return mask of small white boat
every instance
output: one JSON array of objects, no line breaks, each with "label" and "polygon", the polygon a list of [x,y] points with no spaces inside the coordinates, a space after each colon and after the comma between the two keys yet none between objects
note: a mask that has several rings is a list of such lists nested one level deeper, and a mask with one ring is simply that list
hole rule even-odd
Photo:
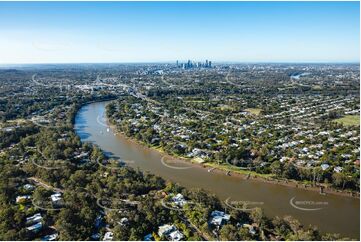
[{"label": "small white boat", "polygon": [[111,129],[107,128],[107,132],[111,131],[109,130]]}]

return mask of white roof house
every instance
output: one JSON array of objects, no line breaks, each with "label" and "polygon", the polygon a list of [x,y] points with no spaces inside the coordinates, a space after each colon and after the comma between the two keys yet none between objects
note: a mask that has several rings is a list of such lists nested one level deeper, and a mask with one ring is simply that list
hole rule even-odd
[{"label": "white roof house", "polygon": [[338,173],[342,172],[343,168],[339,166],[338,166],[334,168],[334,170],[337,174]]},{"label": "white roof house", "polygon": [[53,203],[57,203],[58,202],[62,199],[61,196],[62,196],[61,193],[55,193],[51,195],[51,199]]},{"label": "white roof house", "polygon": [[104,236],[103,241],[109,241],[113,240],[113,232],[106,232]]},{"label": "white roof house", "polygon": [[128,218],[124,217],[120,219],[120,223],[119,221],[118,224],[124,226],[128,224],[129,220]]},{"label": "white roof house", "polygon": [[88,156],[90,154],[87,152],[83,152],[78,155],[74,157],[74,158],[78,159],[83,158]]},{"label": "white roof house", "polygon": [[29,184],[25,184],[23,187],[25,188],[23,189],[29,190],[33,190],[35,187],[33,185]]},{"label": "white roof house", "polygon": [[225,213],[221,211],[216,210],[211,213],[210,225],[211,224],[216,226],[220,226],[222,225],[226,222],[230,220],[230,215]]},{"label": "white roof house", "polygon": [[172,201],[178,206],[179,206],[183,207],[187,202],[184,198],[182,194],[178,193],[177,195],[172,198]]},{"label": "white roof house", "polygon": [[32,216],[26,218],[26,224],[31,224],[40,222],[42,219],[42,217],[40,213],[36,213],[38,214],[35,214]]},{"label": "white roof house", "polygon": [[327,164],[322,164],[321,166],[322,170],[327,170],[329,167],[329,165]]},{"label": "white roof house", "polygon": [[169,234],[170,232],[176,229],[177,228],[173,225],[166,224],[166,225],[159,226],[158,230],[158,234],[161,238],[161,236]]},{"label": "white roof house", "polygon": [[168,236],[171,241],[179,241],[184,238],[184,236],[180,231],[176,230],[172,232],[168,235],[170,236]]},{"label": "white roof house", "polygon": [[165,224],[167,225],[159,226],[158,230],[158,234],[161,238],[163,236],[165,237],[169,240],[174,241],[178,241],[184,238],[184,235],[173,225]]}]

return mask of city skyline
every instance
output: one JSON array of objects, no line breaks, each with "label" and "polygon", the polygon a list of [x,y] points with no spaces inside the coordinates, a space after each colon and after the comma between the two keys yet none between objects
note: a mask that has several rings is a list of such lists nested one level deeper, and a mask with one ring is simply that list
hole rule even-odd
[{"label": "city skyline", "polygon": [[184,61],[190,59],[195,61],[208,59],[216,63],[224,62],[273,63],[290,62],[295,63],[340,62],[359,62],[359,2],[181,2],[93,2],[89,3],[77,2],[12,2],[0,2],[0,49],[1,55],[0,64],[71,63],[144,63]]}]

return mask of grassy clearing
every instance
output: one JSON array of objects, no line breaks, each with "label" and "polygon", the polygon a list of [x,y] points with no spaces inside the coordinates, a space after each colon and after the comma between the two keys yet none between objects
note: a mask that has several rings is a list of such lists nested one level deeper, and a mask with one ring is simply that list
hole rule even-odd
[{"label": "grassy clearing", "polygon": [[216,109],[222,111],[230,111],[234,110],[234,108],[228,105],[222,105],[215,108]]},{"label": "grassy clearing", "polygon": [[250,112],[250,113],[255,115],[259,115],[262,110],[263,109],[257,108],[247,108],[249,109],[245,109],[245,111]]},{"label": "grassy clearing", "polygon": [[274,175],[272,174],[262,174],[252,171],[246,170],[242,170],[236,167],[229,164],[219,164],[208,162],[206,164],[207,166],[217,168],[221,170],[234,172],[237,173],[244,175],[246,175],[250,174],[250,175],[259,177],[264,178],[270,178]]},{"label": "grassy clearing", "polygon": [[5,122],[0,122],[0,127],[4,127],[8,125],[19,125],[24,123],[28,121],[24,119],[14,119],[12,120],[8,120]]},{"label": "grassy clearing", "polygon": [[186,100],[183,102],[188,103],[205,103],[209,101],[199,100]]},{"label": "grassy clearing", "polygon": [[194,158],[191,160],[192,162],[200,164],[205,162],[202,158],[198,157]]},{"label": "grassy clearing", "polygon": [[334,120],[336,122],[344,124],[342,125],[351,126],[359,126],[360,124],[360,115],[347,115],[343,117],[338,119]]},{"label": "grassy clearing", "polygon": [[322,90],[322,87],[319,85],[314,85],[313,87],[312,85],[312,90]]}]

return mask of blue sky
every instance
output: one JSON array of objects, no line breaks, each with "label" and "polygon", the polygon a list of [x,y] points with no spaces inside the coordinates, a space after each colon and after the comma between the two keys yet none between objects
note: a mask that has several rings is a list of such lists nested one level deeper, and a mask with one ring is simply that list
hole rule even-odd
[{"label": "blue sky", "polygon": [[196,60],[210,59],[214,61],[249,62],[359,62],[360,24],[359,2],[0,2],[0,63],[50,63],[99,62],[159,62],[191,59]]}]

